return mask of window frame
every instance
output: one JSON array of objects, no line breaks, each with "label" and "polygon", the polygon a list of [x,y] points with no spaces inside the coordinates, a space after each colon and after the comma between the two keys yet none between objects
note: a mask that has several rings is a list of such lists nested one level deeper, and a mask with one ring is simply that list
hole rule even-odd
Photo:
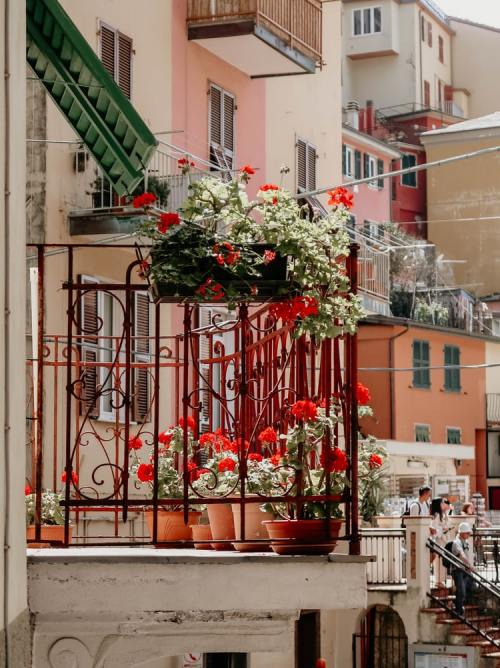
[{"label": "window frame", "polygon": [[430,48],[434,47],[433,46],[433,29],[432,22],[428,21],[427,32],[427,43]]},{"label": "window frame", "polygon": [[372,178],[374,179],[367,184],[368,188],[375,190],[379,190],[378,179],[373,177],[378,177],[378,159],[374,156],[370,154],[366,154],[368,157],[367,163],[368,167],[368,174],[365,175],[365,178]]},{"label": "window frame", "polygon": [[[237,102],[236,95],[214,82],[209,80],[208,85],[208,126],[207,133],[209,154],[211,162],[217,163],[222,170],[227,170],[226,180],[231,180],[234,167],[236,163],[236,118]],[[212,89],[218,90],[220,94],[220,106],[219,110],[220,116],[220,143],[216,142],[212,139],[212,106],[211,101],[212,93]],[[225,126],[225,97],[230,97],[233,101],[232,140],[232,150],[226,147]],[[223,161],[218,159],[217,150],[219,150]],[[215,161],[211,160],[212,152],[215,154]]]},{"label": "window frame", "polygon": [[423,85],[424,91],[423,89],[424,97],[424,106],[427,110],[431,108],[431,86],[429,81],[428,80],[424,80]]},{"label": "window frame", "polygon": [[[315,190],[317,186],[317,167],[314,171],[314,182],[311,183],[310,178],[311,176],[309,172],[309,160],[310,156],[308,152],[313,151],[315,160],[318,160],[318,153],[316,145],[313,144],[299,135],[296,135],[295,146],[296,183],[296,192],[307,192],[311,190]],[[305,146],[305,177],[306,185],[305,190],[299,183],[299,142],[302,142]]]},{"label": "window frame", "polygon": [[[446,426],[446,443],[450,445],[462,445],[462,429],[459,427],[452,427]],[[450,441],[449,435],[451,431],[452,432],[458,433],[458,442],[454,441]]]},{"label": "window frame", "polygon": [[441,34],[438,36],[439,54],[439,59],[440,63],[444,64],[445,60],[444,59],[444,39]]},{"label": "window frame", "polygon": [[[447,366],[459,366],[460,364],[461,350],[459,346],[452,344],[445,344],[443,348],[444,366],[444,382],[443,387],[446,392],[460,393],[462,389],[461,384],[461,368],[451,369],[447,368]],[[447,351],[455,353],[456,351],[456,361],[447,362]]]},{"label": "window frame", "polygon": [[[98,49],[99,59],[102,63],[102,51],[103,47],[102,38],[102,28],[106,29],[114,34],[114,58],[113,73],[111,73],[106,69],[115,82],[127,99],[132,100],[133,94],[134,80],[133,75],[134,57],[135,53],[134,48],[134,42],[132,38],[119,30],[119,29],[109,24],[101,19],[99,19],[98,28]],[[127,95],[125,91],[121,88],[119,80],[120,70],[119,66],[120,60],[120,37],[121,37],[130,43],[130,79],[129,83],[130,95]]]},{"label": "window frame", "polygon": [[[422,423],[414,423],[414,430],[415,442],[418,443],[431,443],[432,441],[430,424]],[[423,429],[427,431],[428,440],[423,439],[423,440],[418,438],[417,433],[419,429]]]},{"label": "window frame", "polygon": [[[345,143],[345,170],[343,176],[350,178],[354,178],[355,170],[355,149]],[[350,164],[350,172],[349,169],[348,164]]]},{"label": "window frame", "polygon": [[[423,339],[414,339],[412,342],[412,364],[413,370],[412,387],[419,389],[431,389],[431,375],[430,370],[431,350],[430,341]],[[424,345],[427,345],[427,366],[423,365],[424,357],[422,350]],[[418,358],[416,356],[416,344],[420,345],[420,354]],[[425,380],[418,380],[423,377]]]},{"label": "window frame", "polygon": [[[408,174],[401,174],[400,178],[400,182],[401,186],[416,189],[418,189],[418,177],[417,172],[413,172]],[[410,167],[416,167],[418,163],[418,159],[416,155],[412,153],[405,153],[401,159],[402,169],[406,169]],[[406,177],[411,177],[415,179],[415,185],[403,182]],[[404,162],[406,158],[410,158],[414,159],[414,164],[406,166],[405,167]]]},{"label": "window frame", "polygon": [[[378,6],[356,8],[352,10],[352,37],[363,37],[371,35],[378,35],[383,33],[382,5],[376,5]],[[365,12],[369,12],[369,18],[370,30],[365,32]],[[375,30],[375,13],[378,9],[379,15],[379,30]],[[359,15],[360,19],[359,23],[361,32],[357,33],[356,30],[356,15]]]}]

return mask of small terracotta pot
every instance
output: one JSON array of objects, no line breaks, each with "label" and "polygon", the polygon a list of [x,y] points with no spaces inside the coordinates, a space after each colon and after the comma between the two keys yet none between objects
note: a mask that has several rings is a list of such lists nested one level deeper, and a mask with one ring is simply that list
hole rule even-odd
[{"label": "small terracotta pot", "polygon": [[[213,539],[218,540],[225,540],[230,541],[235,539],[235,530],[233,516],[230,504],[207,504],[207,511]],[[212,547],[216,550],[231,550],[235,548],[229,543],[217,543],[213,542]]]},{"label": "small terracotta pot", "polygon": [[[157,543],[173,543],[182,541],[187,542],[192,540],[191,525],[196,524],[202,512],[193,511],[189,511],[188,516],[188,523],[184,524],[184,516],[183,511],[169,511],[158,509],[157,534]],[[145,518],[151,538],[153,536],[153,511],[145,511]],[[190,547],[190,545],[180,545],[177,547]]]},{"label": "small terracotta pot", "polygon": [[[51,547],[51,543],[59,543],[64,544],[64,525],[41,525],[41,531],[40,542],[35,545],[38,547]],[[30,525],[26,531],[26,535],[27,541],[35,541],[35,525]],[[71,543],[72,537],[72,528],[70,525],[69,530],[69,543]]]},{"label": "small terracotta pot", "polygon": [[197,524],[199,525],[193,525],[190,527],[192,532],[192,536],[194,541],[194,548],[200,550],[213,550],[212,544],[207,542],[202,543],[198,543],[195,541],[211,541],[212,537],[211,527],[208,525]]},{"label": "small terracotta pot", "polygon": [[[234,546],[237,551],[269,551],[269,544],[250,542],[269,538],[269,534],[263,522],[273,520],[273,515],[269,512],[263,512],[260,510],[259,503],[250,503],[245,505],[245,543],[235,543]],[[241,539],[241,506],[238,504],[231,505],[233,515],[236,541]]]},{"label": "small terracotta pot", "polygon": [[336,519],[329,520],[330,528],[330,537],[328,537],[327,526],[325,520],[280,520],[268,521],[264,523],[271,539],[271,546],[274,552],[281,555],[328,554],[332,552],[336,545],[338,536],[342,525],[342,520]]}]

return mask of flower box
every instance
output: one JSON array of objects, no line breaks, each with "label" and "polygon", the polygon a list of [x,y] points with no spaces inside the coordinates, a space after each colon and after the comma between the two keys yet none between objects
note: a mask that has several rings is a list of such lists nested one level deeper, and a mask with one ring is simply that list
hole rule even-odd
[{"label": "flower box", "polygon": [[[247,245],[248,251],[262,257],[267,249],[276,252],[275,259],[267,264],[258,265],[261,276],[243,273],[237,276],[225,267],[214,265],[210,258],[205,258],[199,263],[198,268],[202,268],[204,274],[211,277],[214,283],[219,283],[224,290],[224,299],[211,299],[207,296],[206,302],[221,302],[232,301],[236,299],[235,294],[240,294],[242,299],[248,298],[254,301],[265,301],[275,298],[282,298],[290,292],[292,285],[289,275],[288,266],[289,260],[287,256],[280,255],[271,244],[256,243]],[[156,303],[174,303],[191,299],[201,302],[205,301],[200,293],[199,288],[181,283],[175,283],[159,282],[152,285],[153,298]]]}]

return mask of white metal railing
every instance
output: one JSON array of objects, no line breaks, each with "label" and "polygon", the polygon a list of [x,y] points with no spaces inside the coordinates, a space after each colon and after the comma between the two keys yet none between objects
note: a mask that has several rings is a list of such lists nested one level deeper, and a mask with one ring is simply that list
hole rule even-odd
[{"label": "white metal railing", "polygon": [[359,255],[358,284],[359,289],[374,296],[385,300],[389,300],[390,294],[390,258],[388,253],[381,252],[373,247],[364,237],[355,239],[360,246]]},{"label": "white metal railing", "polygon": [[443,112],[449,115],[460,118],[465,118],[465,114],[462,108],[452,100],[444,100]]},{"label": "white metal railing", "polygon": [[368,585],[375,585],[379,586],[388,585],[406,585],[406,563],[405,530],[400,528],[361,528],[361,555],[376,556],[376,561],[368,563],[367,580]]}]

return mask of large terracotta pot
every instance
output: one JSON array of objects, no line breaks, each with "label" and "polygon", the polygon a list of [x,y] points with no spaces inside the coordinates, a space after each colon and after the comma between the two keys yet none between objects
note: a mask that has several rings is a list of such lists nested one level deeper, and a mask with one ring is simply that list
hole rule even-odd
[{"label": "large terracotta pot", "polygon": [[[273,520],[273,515],[269,512],[263,512],[260,510],[259,503],[250,503],[245,505],[245,539],[246,543],[235,543],[234,546],[237,551],[250,551],[254,552],[263,551],[269,551],[270,548],[268,544],[257,542],[250,542],[264,539],[267,540],[269,536],[268,532],[263,522]],[[241,540],[241,506],[238,504],[231,504],[234,522],[236,540]]]},{"label": "large terracotta pot", "polygon": [[196,525],[192,525],[191,527],[194,544],[194,548],[200,550],[209,550],[213,549],[213,548],[210,542],[199,543],[196,541],[211,541],[212,537],[211,526],[204,524],[200,524]]},{"label": "large terracotta pot", "polygon": [[376,524],[377,522],[377,527],[382,528],[400,528],[402,520],[401,516],[375,516]]},{"label": "large terracotta pot", "polygon": [[[213,539],[218,540],[225,540],[230,541],[235,539],[235,529],[232,510],[230,504],[207,504],[207,511]],[[230,543],[221,543],[215,542],[211,544],[215,550],[230,550],[234,549]]]},{"label": "large terracotta pot", "polygon": [[277,520],[264,522],[271,539],[271,546],[274,552],[281,555],[328,554],[334,550],[342,524],[342,520],[336,519],[330,519],[330,539],[328,535],[325,520]]},{"label": "large terracotta pot", "polygon": [[[190,542],[192,539],[191,525],[196,524],[202,512],[193,511],[189,511],[187,526],[184,522],[184,516],[183,511],[169,511],[158,508],[157,539],[157,543],[172,543],[180,541]],[[145,518],[151,538],[153,535],[153,511],[145,511]],[[178,547],[189,547],[192,545],[181,545]]]},{"label": "large terracotta pot", "polygon": [[[41,544],[43,543],[50,547],[50,543],[64,543],[64,525],[41,525],[41,533],[40,542],[35,545],[42,547],[46,546]],[[35,525],[30,525],[26,531],[26,535],[27,541],[35,541]],[[71,543],[72,537],[72,528],[70,525],[69,530],[69,543]]]}]

